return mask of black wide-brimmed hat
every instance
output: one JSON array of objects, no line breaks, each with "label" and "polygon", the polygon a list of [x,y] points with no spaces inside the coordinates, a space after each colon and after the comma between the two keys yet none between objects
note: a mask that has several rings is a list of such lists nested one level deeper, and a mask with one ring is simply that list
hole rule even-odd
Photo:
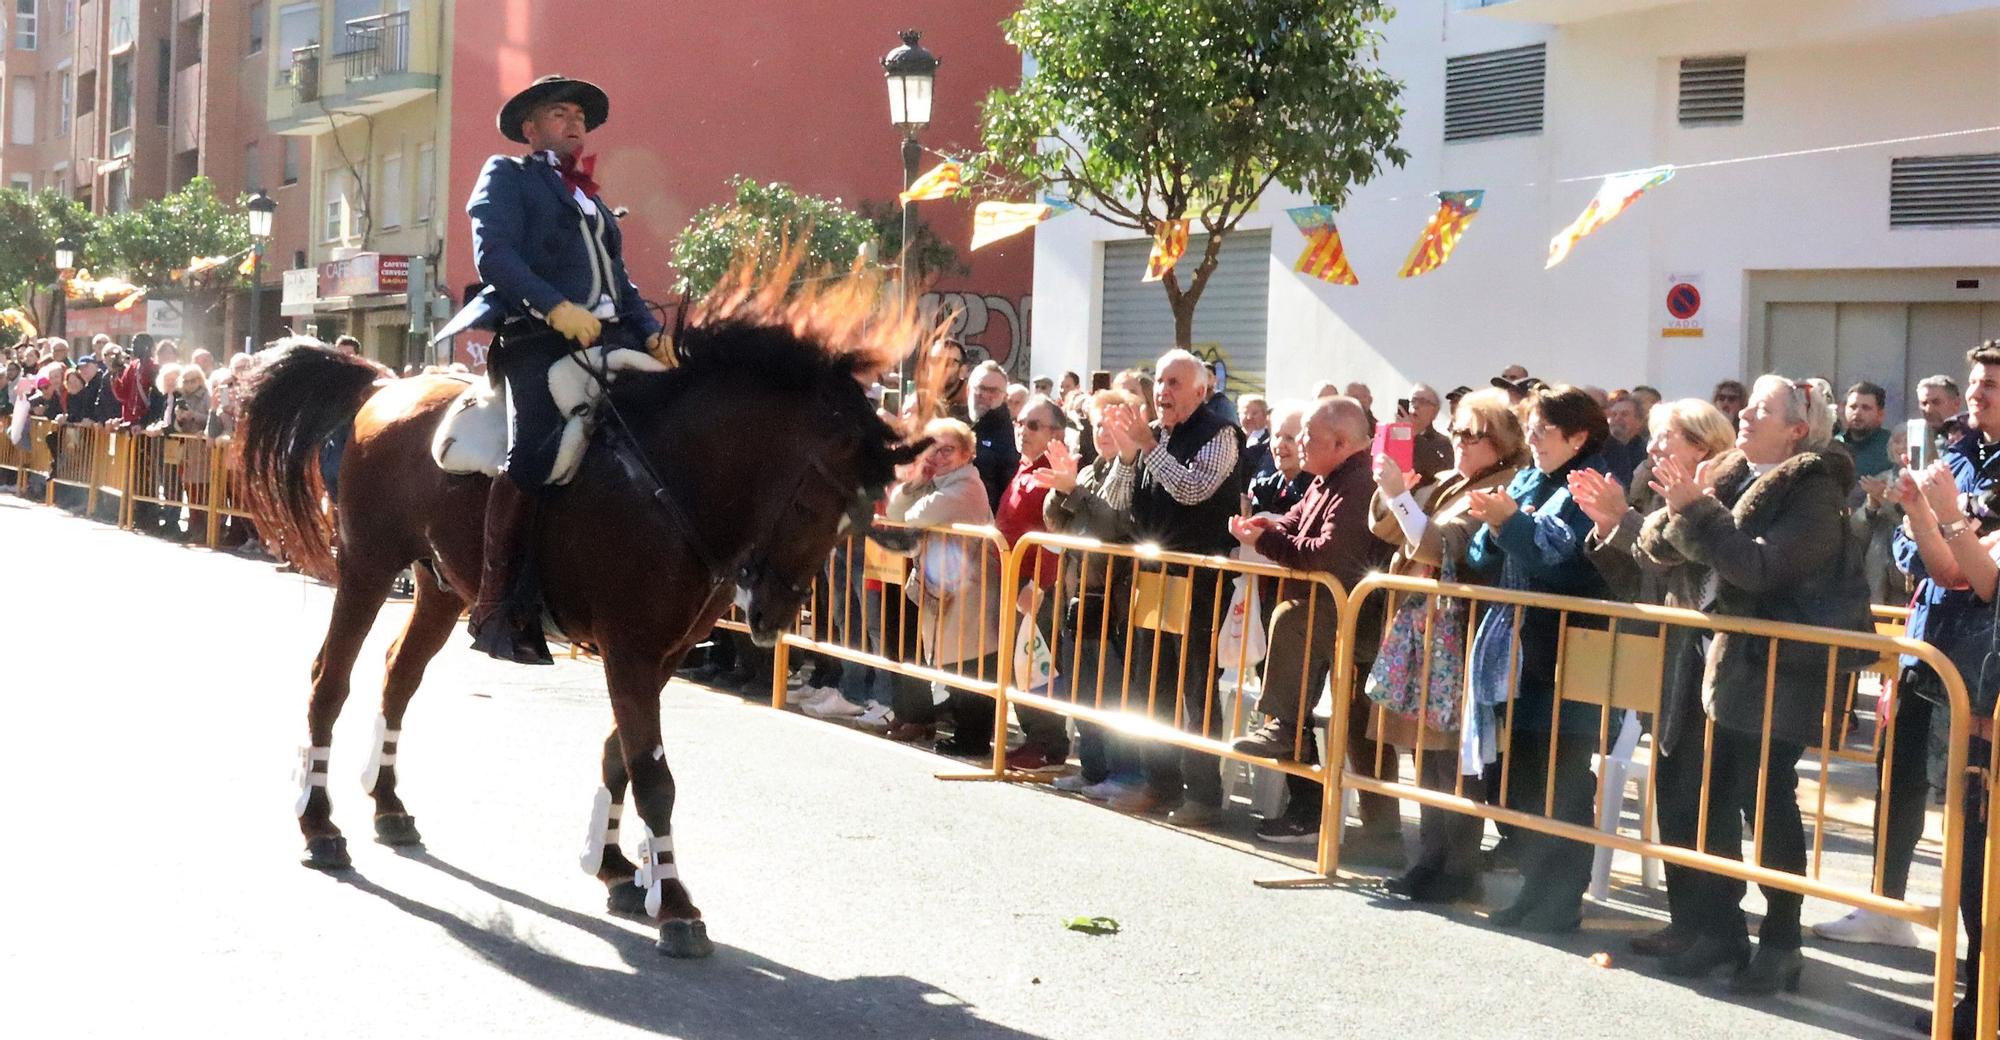
[{"label": "black wide-brimmed hat", "polygon": [[608,119],[609,97],[602,89],[591,83],[558,75],[540,77],[501,106],[497,117],[498,129],[503,136],[518,143],[528,143],[520,128],[537,106],[557,102],[575,103],[583,109],[586,129],[593,132]]}]

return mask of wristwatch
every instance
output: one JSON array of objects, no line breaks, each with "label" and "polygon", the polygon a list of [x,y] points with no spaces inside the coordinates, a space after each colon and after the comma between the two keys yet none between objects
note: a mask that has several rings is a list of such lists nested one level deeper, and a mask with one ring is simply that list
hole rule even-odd
[{"label": "wristwatch", "polygon": [[1938,529],[1942,540],[1949,542],[1968,530],[1972,525],[1972,521],[1968,518],[1961,518],[1953,522],[1941,524]]}]

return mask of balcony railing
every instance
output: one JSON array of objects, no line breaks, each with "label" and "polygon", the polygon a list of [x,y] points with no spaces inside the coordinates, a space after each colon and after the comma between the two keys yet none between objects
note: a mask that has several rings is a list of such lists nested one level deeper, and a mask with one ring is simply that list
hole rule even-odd
[{"label": "balcony railing", "polygon": [[291,63],[277,71],[276,85],[280,87],[290,86],[295,94],[295,102],[301,104],[316,102],[320,95],[319,72],[319,44],[311,44],[291,51]]},{"label": "balcony railing", "polygon": [[345,63],[345,79],[351,82],[409,71],[410,51],[410,12],[399,11],[347,21],[342,57]]}]

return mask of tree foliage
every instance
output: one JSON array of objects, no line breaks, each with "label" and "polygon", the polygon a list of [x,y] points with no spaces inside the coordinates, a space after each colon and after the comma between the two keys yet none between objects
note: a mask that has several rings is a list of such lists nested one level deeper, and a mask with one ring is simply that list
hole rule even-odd
[{"label": "tree foliage", "polygon": [[[908,259],[916,284],[927,285],[940,276],[948,274],[963,276],[970,274],[970,268],[960,260],[956,250],[939,236],[930,223],[919,215],[915,218],[911,254]],[[892,263],[900,256],[902,237],[902,206],[893,200],[863,201],[859,206],[859,213],[872,223],[881,252],[882,263]]]},{"label": "tree foliage", "polygon": [[732,200],[702,208],[692,218],[673,244],[671,260],[681,275],[675,290],[699,297],[715,287],[737,258],[782,243],[804,243],[807,256],[801,270],[848,269],[876,235],[875,226],[866,218],[846,208],[842,200],[805,194],[783,183],[761,183],[741,176],[731,179]]},{"label": "tree foliage", "polygon": [[52,189],[33,195],[14,189],[0,190],[0,306],[20,307],[34,318],[39,329],[47,329],[51,321],[56,280],[55,244],[66,237],[80,246],[87,242],[94,221],[87,208]]},{"label": "tree foliage", "polygon": [[246,213],[243,202],[228,206],[215,197],[211,181],[198,176],[173,193],[122,213],[100,217],[87,245],[88,263],[82,264],[97,275],[116,274],[155,292],[172,286],[175,272],[186,268],[192,258],[240,254],[251,246]]},{"label": "tree foliage", "polygon": [[1017,90],[995,89],[985,101],[982,130],[986,149],[975,164],[989,194],[1052,193],[1106,221],[1152,235],[1165,221],[1194,220],[1189,255],[1163,279],[1183,347],[1189,343],[1194,306],[1216,265],[1222,243],[1272,183],[1335,207],[1390,163],[1400,166],[1408,156],[1398,145],[1401,83],[1377,67],[1380,23],[1394,13],[1382,0],[1028,0],[1006,23],[1006,38],[1033,60],[1033,70]]}]

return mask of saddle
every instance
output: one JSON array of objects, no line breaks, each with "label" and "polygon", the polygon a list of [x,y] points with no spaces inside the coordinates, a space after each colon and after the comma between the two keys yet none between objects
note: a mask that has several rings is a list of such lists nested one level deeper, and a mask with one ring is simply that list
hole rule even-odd
[{"label": "saddle", "polygon": [[[566,355],[550,367],[548,383],[553,400],[566,418],[558,454],[547,483],[554,485],[566,484],[578,469],[596,422],[597,407],[605,388],[592,373],[603,373],[608,381],[625,372],[666,372],[667,367],[642,350],[593,347]],[[431,453],[437,465],[446,473],[499,476],[505,455],[508,433],[506,401],[486,379],[467,379],[468,384],[450,405],[434,436]]]}]

